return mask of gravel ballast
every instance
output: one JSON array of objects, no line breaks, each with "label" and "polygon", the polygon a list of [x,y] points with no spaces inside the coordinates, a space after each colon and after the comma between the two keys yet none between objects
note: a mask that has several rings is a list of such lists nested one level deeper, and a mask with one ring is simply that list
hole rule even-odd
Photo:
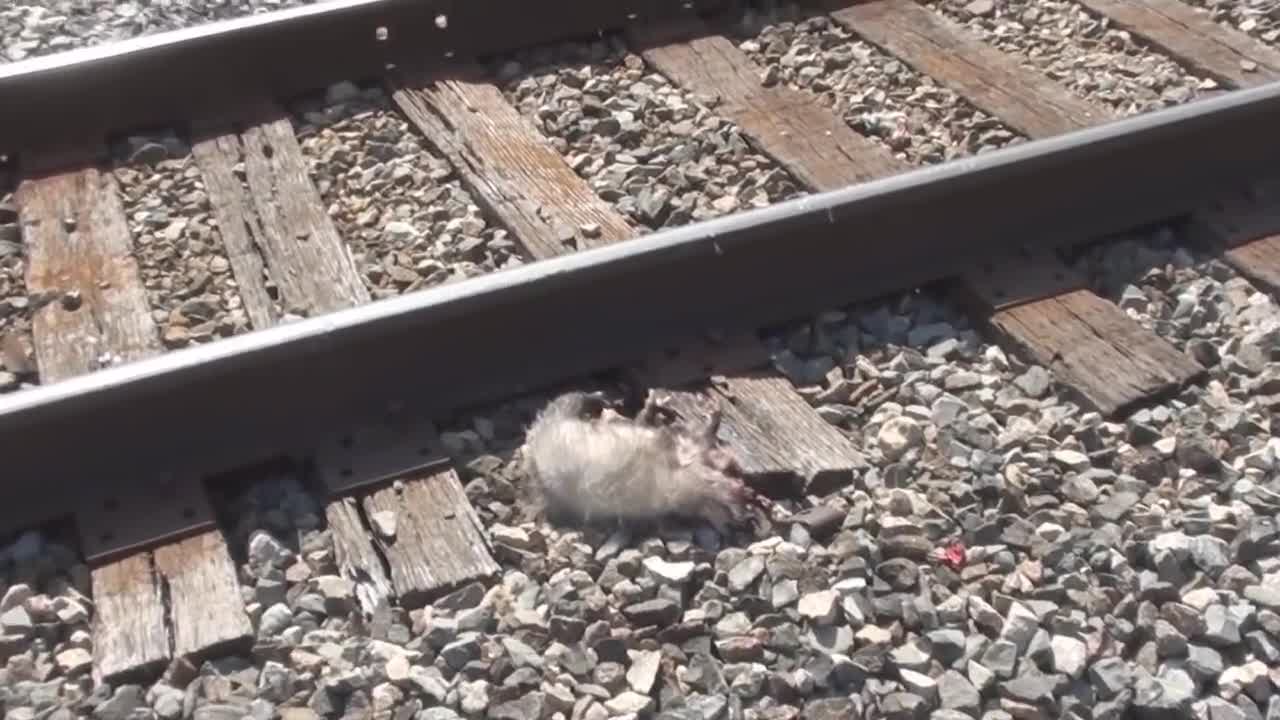
[{"label": "gravel ballast", "polygon": [[17,391],[37,381],[30,338],[32,309],[26,288],[26,257],[16,203],[13,196],[13,183],[7,172],[7,168],[0,167],[0,394]]},{"label": "gravel ballast", "polygon": [[936,163],[1001,147],[1023,139],[996,119],[971,106],[953,92],[912,70],[909,66],[857,38],[825,15],[803,18],[793,7],[766,14],[746,16],[738,28],[737,45],[761,67],[760,77],[766,85],[781,84],[812,93],[860,133],[878,139],[900,158],[915,163]]},{"label": "gravel ballast", "polygon": [[185,141],[169,136],[133,136],[120,148],[114,172],[133,242],[133,250],[156,325],[166,348],[175,349],[209,342],[253,329],[242,303],[200,170]]},{"label": "gravel ballast", "polygon": [[776,163],[754,150],[734,124],[717,115],[711,99],[696,98],[676,87],[646,64],[615,35],[592,43],[572,43],[526,52],[496,63],[494,70],[507,98],[536,126],[597,193],[637,226],[637,234],[768,205],[800,194],[797,183]]},{"label": "gravel ballast", "polygon": [[1275,0],[1182,0],[1189,4],[1204,10],[1216,21],[1226,26],[1243,32],[1262,41],[1275,45],[1280,45],[1280,3]]},{"label": "gravel ballast", "polygon": [[459,181],[449,163],[431,152],[420,135],[395,109],[383,90],[342,83],[329,88],[322,100],[297,108],[295,125],[300,144],[310,165],[312,178],[341,236],[345,239],[362,277],[374,298],[391,296],[520,264],[523,260],[518,247],[502,228],[492,225]]},{"label": "gravel ballast", "polygon": [[[721,539],[705,528],[674,525],[655,534],[634,536],[552,527],[533,515],[526,479],[515,469],[522,429],[546,397],[529,397],[458,418],[440,427],[504,568],[501,579],[466,586],[422,609],[396,610],[376,623],[360,622],[355,586],[338,576],[321,509],[296,479],[269,479],[226,506],[246,603],[260,638],[254,655],[191,667],[150,686],[89,687],[74,622],[31,620],[53,643],[22,641],[5,669],[11,718],[54,712],[109,717],[121,707],[155,717],[348,718],[515,718],[1080,717],[1275,717],[1280,613],[1279,492],[1270,424],[1280,308],[1165,232],[1080,256],[1081,269],[1097,268],[1097,290],[1120,301],[1139,321],[1209,363],[1209,381],[1115,423],[1075,407],[1043,368],[1025,365],[989,343],[952,310],[922,292],[828,314],[769,336],[775,364],[820,411],[864,450],[871,466],[828,496],[804,499],[829,521],[777,525],[772,532]],[[6,590],[34,618],[42,603],[69,606],[75,556],[55,553],[58,573],[13,591],[31,573],[13,565],[22,548],[4,551]],[[23,614],[9,612],[6,637],[25,632]],[[1217,360],[1193,346],[1199,339],[1218,347]],[[838,387],[863,387],[852,401]]]},{"label": "gravel ballast", "polygon": [[[870,466],[826,496],[780,501],[807,520],[724,539],[699,526],[634,536],[551,527],[536,516],[516,452],[525,426],[547,396],[523,398],[458,417],[439,428],[504,569],[493,582],[469,584],[429,605],[365,619],[356,586],[339,574],[322,507],[298,476],[272,476],[219,503],[256,639],[252,652],[199,663],[176,661],[158,681],[102,686],[90,677],[92,604],[87,569],[55,532],[0,539],[0,707],[6,720],[452,720],[456,718],[511,720],[886,718],[1017,720],[1028,718],[1280,718],[1280,485],[1272,420],[1280,390],[1280,307],[1221,264],[1186,247],[1179,231],[1165,229],[1079,255],[1096,291],[1208,367],[1206,381],[1112,423],[1076,406],[1045,368],[1027,365],[990,342],[952,308],[923,291],[828,313],[768,335],[774,365],[824,417],[864,451]],[[531,53],[498,64],[507,93],[589,182],[644,232],[775,202],[798,194],[796,182],[758,153],[705,100],[688,97],[610,40]],[[517,261],[504,236],[484,219],[451,172],[392,111],[380,93],[345,86],[329,89],[330,111],[301,108],[295,122],[323,198],[375,295],[390,295]],[[763,72],[828,98],[854,127],[887,141],[912,162],[934,162],[1012,139],[949,95],[823,23],[794,27],[780,21],[744,42]],[[1091,21],[1074,4],[1011,2],[982,14],[983,3],[945,3],[1080,93],[1128,113],[1188,100],[1202,83]],[[184,149],[163,142],[150,158],[137,146],[121,179],[136,245],[164,327],[197,288],[222,318],[236,315],[223,277],[191,274],[217,260],[207,206]],[[0,259],[0,304],[24,296],[20,255]],[[1010,40],[1009,12],[1036,29],[1037,40]],[[855,105],[838,89],[874,77],[869,96]],[[856,57],[846,65],[800,59],[814,53]],[[20,326],[22,314],[0,313],[0,331]]]},{"label": "gravel ballast", "polygon": [[1085,99],[1107,106],[1123,117],[1184,103],[1196,98],[1200,91],[1220,88],[1215,80],[1198,76],[1142,40],[1075,3],[1061,0],[930,0],[924,4],[967,27],[982,40],[1025,61]]}]

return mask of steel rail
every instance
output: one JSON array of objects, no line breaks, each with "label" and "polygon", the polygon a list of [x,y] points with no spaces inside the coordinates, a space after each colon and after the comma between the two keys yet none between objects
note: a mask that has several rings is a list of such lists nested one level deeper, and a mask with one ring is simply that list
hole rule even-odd
[{"label": "steel rail", "polygon": [[746,330],[953,275],[964,264],[1018,245],[1057,246],[1184,214],[1217,193],[1273,171],[1280,163],[1280,82],[1165,110],[692,225],[191,348],[0,398],[0,450],[4,475],[0,531],[66,512],[66,500],[87,484],[136,489],[154,477],[202,475],[243,466],[280,453],[310,456],[352,430],[378,424],[389,408],[404,403],[429,416],[621,364],[711,328]]},{"label": "steel rail", "polygon": [[381,77],[391,64],[431,69],[461,60],[618,29],[634,22],[668,22],[718,11],[728,0],[548,0],[514,3],[509,0],[329,0],[322,3],[182,29],[0,65],[0,156],[58,156],[118,133],[154,127],[185,127],[192,120],[237,120],[233,113],[249,99],[288,99],[339,81]]}]

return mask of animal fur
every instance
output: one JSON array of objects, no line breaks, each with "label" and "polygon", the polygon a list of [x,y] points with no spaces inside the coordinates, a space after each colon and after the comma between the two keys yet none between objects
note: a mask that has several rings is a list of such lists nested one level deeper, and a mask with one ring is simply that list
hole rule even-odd
[{"label": "animal fur", "polygon": [[590,522],[604,520],[650,522],[673,516],[707,521],[723,534],[750,517],[747,508],[761,501],[743,481],[738,464],[731,454],[717,443],[716,436],[722,413],[717,409],[704,427],[664,426],[655,421],[659,405],[652,392],[635,420],[613,413],[599,395],[572,391],[554,399],[542,410],[528,429],[523,455],[526,471],[541,495],[548,517]]}]

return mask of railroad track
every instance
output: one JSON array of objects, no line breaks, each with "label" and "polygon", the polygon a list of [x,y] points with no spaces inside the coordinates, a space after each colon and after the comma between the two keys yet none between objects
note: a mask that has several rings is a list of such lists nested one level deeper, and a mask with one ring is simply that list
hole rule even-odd
[{"label": "railroad track", "polygon": [[[877,0],[772,14],[707,2],[583,9],[569,2],[484,34],[502,5],[342,2],[0,67],[0,148],[8,154],[1,219],[5,275],[0,443],[8,493],[0,530],[14,535],[0,576],[4,669],[24,690],[0,698],[15,719],[66,711],[122,718],[145,704],[164,718],[191,715],[171,694],[185,689],[206,714],[545,717],[608,717],[684,707],[695,716],[840,717],[997,709],[1016,717],[1082,716],[1090,701],[1119,714],[1248,712],[1276,714],[1277,579],[1271,442],[1201,441],[1166,422],[1171,408],[1205,412],[1270,414],[1280,236],[1275,219],[1280,50],[1176,0],[1073,3],[1086,34],[1123,27],[1134,63],[1168,75],[1156,90],[1122,65],[1102,87],[1078,65],[1045,63],[980,3]],[[660,387],[681,415],[700,418],[714,399],[730,401],[722,436],[761,487],[800,514],[750,551],[720,550],[704,534],[667,535],[662,556],[627,556],[614,537],[561,535],[533,522],[511,460],[523,423],[555,387],[601,383],[633,399]],[[773,700],[752,708],[765,680],[737,667],[719,706],[709,681],[688,678],[700,656],[773,671]],[[1197,303],[1216,289],[1240,312],[1241,338],[1214,336],[1217,311]],[[958,626],[993,640],[950,657],[938,632]],[[924,566],[930,548],[959,540],[970,564]],[[783,625],[812,635],[809,655],[787,655]],[[776,566],[813,547],[816,576]],[[888,94],[857,71],[872,67],[900,85]],[[1270,427],[1252,415],[1226,428],[1226,436]],[[1219,581],[1230,565],[1222,596],[1195,596],[1198,583]],[[379,163],[360,165],[335,138],[358,144]],[[1176,279],[1190,267],[1208,267],[1216,284]],[[249,666],[261,706],[237,695]],[[1037,457],[1054,472],[1020,474]],[[906,292],[871,309],[850,305]],[[1217,672],[1199,649],[1226,656]],[[1027,2],[1001,7],[1026,21]],[[31,682],[62,688],[38,699]]]}]

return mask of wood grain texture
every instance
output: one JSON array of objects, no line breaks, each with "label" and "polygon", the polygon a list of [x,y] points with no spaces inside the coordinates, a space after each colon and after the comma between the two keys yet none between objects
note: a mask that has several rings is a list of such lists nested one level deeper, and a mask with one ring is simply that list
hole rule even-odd
[{"label": "wood grain texture", "polygon": [[609,205],[572,169],[533,124],[508,103],[498,88],[489,83],[448,80],[435,82],[418,78],[396,80],[391,87],[393,100],[433,146],[447,158],[482,204],[512,233],[533,258],[540,259],[620,241],[637,234],[626,220]]},{"label": "wood grain texture", "polygon": [[969,271],[961,278],[960,289],[998,339],[1012,350],[1046,368],[1082,402],[1108,417],[1121,413],[1145,400],[1172,392],[1198,377],[1204,370],[1194,359],[1146,329],[1115,306],[1087,289],[1087,278],[1061,262],[1053,252],[1043,251],[1003,259]]},{"label": "wood grain texture", "polygon": [[1108,18],[1117,25],[1151,42],[1192,68],[1228,81],[1239,87],[1249,87],[1280,79],[1280,51],[1270,47],[1240,31],[1225,27],[1181,0],[1079,0],[1081,5]]},{"label": "wood grain texture", "polygon": [[719,436],[722,442],[738,459],[745,474],[759,478],[786,476],[799,477],[807,493],[822,495],[852,482],[854,471],[868,466],[864,456],[843,432],[823,420],[812,407],[797,394],[789,381],[769,370],[727,374],[713,386],[704,390],[660,388],[661,396],[671,398],[666,404],[687,422],[705,423],[717,404],[724,410]]},{"label": "wood grain texture", "polygon": [[[196,157],[204,172],[211,199],[220,210],[219,219],[232,246],[231,251],[242,256],[233,268],[241,285],[256,285],[258,312],[253,324],[264,327],[279,321],[279,313],[267,304],[264,282],[263,264],[280,290],[286,309],[305,308],[308,314],[318,314],[360,305],[370,301],[370,294],[359,275],[306,170],[305,160],[288,119],[275,119],[253,126],[238,135],[225,134],[196,144]],[[432,590],[432,582],[452,582],[452,574],[493,560],[474,538],[444,531],[456,516],[476,517],[463,493],[449,503],[434,503],[434,498],[414,509],[405,539],[397,541],[397,550],[411,567],[414,557],[431,556],[430,578],[411,572],[388,578],[383,563],[353,500],[336,498],[326,505],[326,518],[333,533],[340,573],[355,583],[358,601],[366,618],[387,606],[393,589],[411,596]],[[243,183],[235,176],[235,165],[243,160],[246,178]],[[418,494],[415,483],[409,482],[410,494]],[[413,530],[420,525],[429,529],[419,533]]]},{"label": "wood grain texture", "polygon": [[674,83],[695,94],[720,98],[715,112],[735,123],[749,140],[811,189],[830,189],[898,173],[909,167],[876,141],[860,135],[828,109],[817,104],[812,97],[784,86],[764,87],[759,80],[760,69],[725,37],[710,35],[683,42],[661,43],[660,36],[650,30],[634,29],[628,32],[628,39],[638,47],[649,47],[639,52],[644,60]]},{"label": "wood grain texture", "polygon": [[170,658],[170,645],[162,593],[153,571],[151,553],[143,552],[91,570],[91,584],[95,611],[92,627],[95,681],[113,683],[144,678],[163,668]]},{"label": "wood grain texture", "polygon": [[335,556],[341,575],[355,583],[357,599],[366,617],[372,616],[374,612],[388,603],[393,591],[380,557],[372,544],[369,533],[362,520],[355,499],[343,498],[330,502],[326,507],[326,519],[334,542]]},{"label": "wood grain texture", "polygon": [[[34,313],[32,337],[40,379],[46,385],[91,372],[106,362],[139,360],[163,351],[132,251],[132,240],[113,176],[93,168],[23,181],[15,192],[28,253],[27,286],[29,294],[48,301]],[[147,674],[167,663],[171,652],[161,587],[152,570],[152,554],[144,552],[91,569],[90,579],[95,608],[93,621],[94,675],[103,680],[127,679]]]},{"label": "wood grain texture", "polygon": [[491,556],[487,537],[455,471],[450,468],[422,476],[405,478],[370,494],[364,500],[365,513],[390,512],[396,516],[396,534],[394,538],[375,538],[391,566],[391,580],[403,607],[416,608],[466,583],[496,574],[500,569]]},{"label": "wood grain texture", "polygon": [[220,532],[210,531],[155,549],[154,554],[156,569],[167,585],[170,598],[170,622],[173,633],[173,652],[176,657],[203,659],[224,651],[239,651],[247,648],[253,638],[253,626],[242,604],[235,566]]},{"label": "wood grain texture", "polygon": [[[265,287],[268,275],[279,286],[284,309],[304,308],[311,314],[340,310],[368,302],[371,297],[306,170],[305,161],[289,120],[277,118],[254,126],[239,134],[227,133],[202,139],[193,146],[247,310],[255,328],[266,328],[281,321],[281,308],[273,302]],[[390,585],[379,556],[352,500],[337,499],[328,502],[325,512],[333,536],[340,572],[355,583],[359,602],[366,617],[389,600]],[[236,166],[243,161],[245,180],[237,177]],[[279,112],[268,106],[262,110],[269,115]]]},{"label": "wood grain texture", "polygon": [[[278,288],[283,309],[312,317],[369,302],[371,296],[308,173],[306,161],[288,118],[281,117],[251,126],[238,135],[227,134],[198,142],[194,154],[205,177],[208,191],[234,263],[232,267],[240,287],[247,288],[246,307],[252,304],[257,318],[253,322],[276,320],[264,287],[263,266]],[[243,161],[245,180],[236,179],[234,168]],[[261,257],[261,263],[249,257],[250,247]]]},{"label": "wood grain texture", "polygon": [[1211,203],[1198,209],[1194,214],[1189,229],[1196,237],[1219,249],[1225,261],[1253,284],[1273,294],[1280,294],[1280,177],[1271,177],[1249,183],[1245,188],[1234,188],[1224,192]]},{"label": "wood grain texture", "polygon": [[1270,235],[1227,250],[1223,254],[1224,260],[1243,276],[1255,285],[1276,297],[1280,297],[1280,235]]},{"label": "wood grain texture", "polygon": [[232,271],[236,279],[240,296],[252,326],[259,329],[271,326],[280,319],[281,313],[267,290],[267,269],[256,238],[261,237],[260,221],[253,208],[253,198],[248,196],[235,169],[243,150],[239,137],[232,133],[199,140],[193,144],[192,151],[199,167]]},{"label": "wood grain texture", "polygon": [[1105,416],[1113,416],[1144,400],[1173,392],[1201,375],[1205,370],[1190,357],[1148,331],[1107,301],[1086,290],[1078,290],[1056,297],[996,312],[987,319],[992,329],[1031,360],[1050,369],[1058,380],[1074,390],[1081,400]]},{"label": "wood grain texture", "polygon": [[[132,241],[114,178],[95,168],[23,182],[17,193],[31,256],[28,272],[28,291],[52,299],[37,312],[32,323],[38,363],[43,382],[53,382],[98,369],[103,357],[126,363],[164,352],[132,254]],[[218,531],[210,531],[190,539],[92,568],[90,578],[97,610],[94,620],[95,674],[105,679],[146,673],[168,660],[174,644],[179,654],[198,654],[219,644],[201,645],[250,627],[235,579],[233,564]],[[178,552],[182,577],[225,576],[230,568],[230,584],[174,582],[172,559]],[[173,644],[166,630],[166,616],[174,630]],[[200,608],[219,608],[216,614],[198,613]],[[166,585],[170,604],[168,613],[163,601]]]},{"label": "wood grain texture", "polygon": [[1078,97],[1041,74],[1024,68],[1010,56],[980,41],[958,24],[912,0],[877,0],[853,5],[829,13],[835,21],[929,77],[950,88],[967,101],[1028,137],[1047,137],[1113,119],[1110,112]]},{"label": "wood grain texture", "polygon": [[95,168],[23,181],[15,193],[28,252],[27,286],[29,295],[49,300],[33,314],[33,340],[38,369],[45,384],[97,370],[105,361],[130,362],[163,352],[132,250],[132,241],[114,177]]}]

